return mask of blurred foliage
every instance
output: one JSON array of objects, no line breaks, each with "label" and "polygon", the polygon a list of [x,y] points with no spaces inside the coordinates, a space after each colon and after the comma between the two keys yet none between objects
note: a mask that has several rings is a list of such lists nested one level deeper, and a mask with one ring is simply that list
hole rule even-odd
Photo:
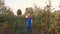
[{"label": "blurred foliage", "polygon": [[17,15],[22,15],[21,9],[18,9],[17,11]]},{"label": "blurred foliage", "polygon": [[[9,32],[7,33],[16,34],[21,34],[19,33],[24,34],[30,34],[31,32],[30,32],[24,29],[26,29],[26,23],[25,18],[26,14],[30,13],[32,18],[31,29],[32,29],[32,34],[35,30],[36,32],[34,33],[39,32],[41,34],[60,34],[60,10],[57,10],[53,12],[50,10],[50,6],[47,5],[43,8],[45,9],[42,9],[35,5],[34,8],[30,7],[29,9],[28,6],[25,10],[25,12],[22,16],[22,12],[21,9],[18,9],[17,12],[17,16],[15,15],[14,14],[11,9],[11,8],[6,9],[8,8],[4,6],[1,7],[3,8],[0,7],[1,8],[0,11],[0,27],[1,33],[0,31],[1,34],[4,33]],[[1,5],[1,4],[0,3],[0,5]]]}]

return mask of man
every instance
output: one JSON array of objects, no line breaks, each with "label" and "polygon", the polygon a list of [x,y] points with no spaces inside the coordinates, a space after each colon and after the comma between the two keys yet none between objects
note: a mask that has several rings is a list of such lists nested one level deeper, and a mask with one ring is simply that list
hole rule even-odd
[{"label": "man", "polygon": [[27,29],[28,30],[30,31],[31,19],[31,15],[29,13],[26,17],[26,21]]}]

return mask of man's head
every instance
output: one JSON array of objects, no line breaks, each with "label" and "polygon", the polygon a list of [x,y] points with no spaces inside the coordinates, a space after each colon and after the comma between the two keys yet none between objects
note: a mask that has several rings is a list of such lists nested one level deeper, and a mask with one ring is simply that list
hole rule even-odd
[{"label": "man's head", "polygon": [[30,15],[29,13],[28,16]]}]

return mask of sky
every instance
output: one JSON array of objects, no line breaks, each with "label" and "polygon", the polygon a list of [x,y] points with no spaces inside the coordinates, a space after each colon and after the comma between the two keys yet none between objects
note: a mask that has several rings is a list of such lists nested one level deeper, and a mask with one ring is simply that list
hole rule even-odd
[{"label": "sky", "polygon": [[[22,14],[24,14],[26,8],[29,7],[34,7],[34,3],[35,4],[40,7],[42,8],[47,5],[45,4],[48,4],[48,0],[5,0],[5,5],[13,9],[14,14],[16,14],[17,10],[17,9],[21,9],[22,10]],[[51,0],[52,4],[52,8],[54,8],[58,9],[59,4],[59,0]]]}]

